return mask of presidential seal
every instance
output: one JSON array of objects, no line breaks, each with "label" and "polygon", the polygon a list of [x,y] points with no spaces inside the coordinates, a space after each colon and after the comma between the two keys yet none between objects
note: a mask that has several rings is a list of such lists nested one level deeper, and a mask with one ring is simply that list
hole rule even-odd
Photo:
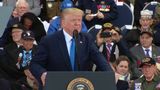
[{"label": "presidential seal", "polygon": [[87,79],[85,78],[76,78],[72,80],[68,85],[67,90],[94,90],[93,84]]}]

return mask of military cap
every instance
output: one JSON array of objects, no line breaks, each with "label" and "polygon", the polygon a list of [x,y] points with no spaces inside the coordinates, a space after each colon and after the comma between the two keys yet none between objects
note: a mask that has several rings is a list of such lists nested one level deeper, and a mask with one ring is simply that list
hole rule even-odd
[{"label": "military cap", "polygon": [[150,57],[145,57],[142,61],[139,67],[142,67],[144,65],[155,65],[156,64],[155,60]]}]

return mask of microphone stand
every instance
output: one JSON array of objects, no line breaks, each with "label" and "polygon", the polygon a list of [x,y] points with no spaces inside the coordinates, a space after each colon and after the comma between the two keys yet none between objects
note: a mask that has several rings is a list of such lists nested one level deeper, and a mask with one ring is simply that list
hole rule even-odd
[{"label": "microphone stand", "polygon": [[80,71],[80,62],[78,56],[78,35],[79,37],[78,33],[79,34],[77,30],[74,30],[73,33],[73,37],[75,40],[75,60],[77,68],[77,71]]}]

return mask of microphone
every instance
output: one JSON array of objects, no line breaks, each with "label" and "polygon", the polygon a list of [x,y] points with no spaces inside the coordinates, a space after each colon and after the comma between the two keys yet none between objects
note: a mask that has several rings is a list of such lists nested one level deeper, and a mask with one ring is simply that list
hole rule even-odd
[{"label": "microphone", "polygon": [[80,69],[80,63],[78,55],[78,45],[79,47],[78,42],[78,37],[79,35],[78,30],[75,29],[73,32],[73,37],[75,40],[75,59],[76,63],[75,63],[77,67],[77,71],[81,70]]},{"label": "microphone", "polygon": [[73,32],[73,37],[76,41],[78,38],[78,30],[75,29]]}]

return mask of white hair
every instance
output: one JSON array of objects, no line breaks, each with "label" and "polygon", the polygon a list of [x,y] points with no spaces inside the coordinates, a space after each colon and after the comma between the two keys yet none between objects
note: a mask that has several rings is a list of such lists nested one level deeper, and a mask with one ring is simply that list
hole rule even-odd
[{"label": "white hair", "polygon": [[16,5],[17,8],[19,5],[27,5],[25,6],[29,7],[29,5],[27,1],[25,0],[17,0]]}]

